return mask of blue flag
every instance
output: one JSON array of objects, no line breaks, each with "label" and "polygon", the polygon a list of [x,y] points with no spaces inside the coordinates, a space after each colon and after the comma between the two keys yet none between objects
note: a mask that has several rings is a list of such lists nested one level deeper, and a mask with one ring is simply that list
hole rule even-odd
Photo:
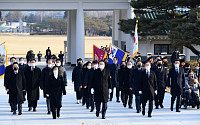
[{"label": "blue flag", "polygon": [[109,64],[112,64],[113,62],[114,57],[117,57],[118,59],[118,64],[122,63],[121,62],[126,60],[127,54],[128,53],[126,53],[122,50],[115,46],[111,44],[110,45],[110,51],[109,60]]}]

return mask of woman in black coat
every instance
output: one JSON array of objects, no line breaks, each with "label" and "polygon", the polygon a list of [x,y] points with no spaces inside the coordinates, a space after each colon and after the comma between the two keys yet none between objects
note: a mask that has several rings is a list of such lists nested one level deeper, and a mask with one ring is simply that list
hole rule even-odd
[{"label": "woman in black coat", "polygon": [[54,119],[56,119],[56,111],[57,113],[57,117],[60,117],[60,109],[62,106],[62,94],[65,95],[66,95],[65,85],[63,81],[63,79],[61,75],[58,75],[58,67],[56,66],[52,68],[52,72],[54,72],[50,75],[49,80],[49,91],[50,105],[53,118]]},{"label": "woman in black coat", "polygon": [[83,79],[83,75],[82,62],[83,62],[82,59],[78,59],[77,61],[78,65],[79,66],[77,66],[73,69],[72,76],[72,83],[74,83],[74,91],[76,92],[77,104],[81,103],[81,100],[82,96],[81,91]]},{"label": "woman in black coat", "polygon": [[102,102],[103,103],[102,110],[102,119],[105,119],[105,116],[107,108],[107,104],[109,96],[109,89],[111,90],[112,87],[111,82],[110,75],[110,71],[107,69],[105,69],[105,63],[102,61],[100,61],[99,64],[99,69],[95,70],[94,69],[93,76],[93,80],[94,96],[94,100],[96,103],[96,116],[99,117],[100,106]]}]

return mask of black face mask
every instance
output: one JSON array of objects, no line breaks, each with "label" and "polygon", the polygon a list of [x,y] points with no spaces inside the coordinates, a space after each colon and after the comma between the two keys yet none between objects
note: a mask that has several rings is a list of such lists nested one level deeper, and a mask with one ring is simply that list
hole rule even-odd
[{"label": "black face mask", "polygon": [[158,67],[161,67],[163,65],[160,63],[158,63]]},{"label": "black face mask", "polygon": [[78,66],[82,66],[82,62],[78,62]]},{"label": "black face mask", "polygon": [[125,68],[125,65],[121,65],[121,68]]},{"label": "black face mask", "polygon": [[138,68],[141,68],[141,65],[137,65]]},{"label": "black face mask", "polygon": [[14,71],[17,71],[19,69],[16,67],[14,67]]}]

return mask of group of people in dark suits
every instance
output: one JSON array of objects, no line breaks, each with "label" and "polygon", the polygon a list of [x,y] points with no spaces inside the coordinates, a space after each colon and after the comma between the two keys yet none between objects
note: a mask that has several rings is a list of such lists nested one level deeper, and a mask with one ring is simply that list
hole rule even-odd
[{"label": "group of people in dark suits", "polygon": [[[9,93],[9,101],[11,108],[11,113],[12,111],[14,116],[15,115],[18,107],[18,115],[22,115],[22,105],[27,98],[28,102],[28,111],[31,111],[36,112],[37,105],[40,95],[39,90],[40,92],[40,88],[43,90],[44,96],[46,99],[48,114],[52,113],[53,119],[56,119],[56,116],[60,118],[60,109],[62,106],[62,95],[66,95],[65,85],[66,87],[67,85],[66,71],[65,68],[61,66],[61,60],[57,58],[56,63],[52,63],[52,59],[48,59],[46,67],[42,70],[36,66],[36,60],[33,58],[29,60],[28,60],[27,64],[28,65],[24,64],[24,60],[23,57],[19,58],[19,62],[18,64],[15,57],[11,57],[10,59],[11,65],[7,66],[5,70],[4,85],[8,95]],[[27,93],[27,97],[26,99],[26,95]]]},{"label": "group of people in dark suits", "polygon": [[162,57],[158,56],[157,55],[154,61],[151,53],[148,53],[148,56],[147,60],[142,62],[141,58],[137,60],[134,65],[132,61],[122,61],[119,65],[117,56],[113,58],[113,63],[108,65],[108,60],[107,58],[98,62],[96,60],[92,62],[88,62],[84,64],[81,58],[77,60],[77,65],[74,69],[72,73],[72,80],[74,85],[74,89],[76,93],[77,100],[77,104],[81,103],[82,100],[82,105],[86,105],[87,110],[91,105],[91,112],[95,111],[94,110],[94,103],[96,106],[96,116],[99,117],[100,106],[102,102],[102,116],[103,120],[105,117],[107,106],[107,102],[113,100],[113,92],[116,91],[116,103],[122,101],[123,106],[132,109],[133,95],[135,96],[136,111],[138,113],[142,112],[142,115],[145,115],[145,111],[146,103],[149,102],[148,117],[152,117],[153,105],[154,100],[155,102],[155,109],[164,108],[163,101],[165,96],[166,88],[167,87],[170,89],[172,97],[171,98],[171,106],[170,108],[173,112],[174,103],[176,99],[176,112],[180,112],[180,100],[184,90],[185,86],[185,71],[183,67],[180,63],[179,56],[174,57],[173,67],[168,72],[167,67],[168,62],[166,57],[166,53],[162,53]]},{"label": "group of people in dark suits", "polygon": [[[109,101],[113,101],[114,91],[116,91],[116,102],[119,103],[122,101],[123,107],[133,109],[132,105],[133,103],[133,96],[135,96],[136,113],[140,113],[141,112],[144,117],[145,113],[145,109],[147,102],[149,102],[148,117],[152,117],[153,103],[155,100],[155,109],[164,108],[163,102],[165,95],[166,87],[170,88],[171,96],[171,111],[173,111],[174,103],[176,99],[176,112],[180,112],[180,101],[186,85],[187,93],[187,98],[194,99],[195,103],[199,105],[197,98],[194,93],[198,87],[193,87],[194,83],[199,82],[193,78],[194,76],[189,64],[181,65],[179,57],[174,59],[172,68],[167,71],[167,59],[164,52],[162,57],[156,56],[154,62],[150,52],[148,54],[148,59],[142,62],[140,58],[135,58],[135,64],[133,61],[129,60],[118,63],[118,58],[114,56],[112,64],[108,64],[108,59],[106,58],[98,62],[97,60],[83,64],[83,60],[81,58],[77,59],[77,65],[72,72],[72,82],[74,85],[74,90],[76,93],[77,104],[86,105],[86,108],[93,112],[96,106],[96,115],[98,118],[101,111],[102,115],[102,119],[105,119]],[[39,90],[42,89],[43,91],[44,98],[46,98],[47,110],[47,114],[52,114],[53,120],[60,116],[60,110],[62,106],[62,96],[67,94],[65,88],[67,85],[67,76],[65,68],[61,66],[62,62],[61,59],[47,58],[46,67],[41,70],[41,69],[36,66],[36,61],[34,58],[27,61],[27,66],[24,62],[24,58],[20,58],[18,64],[16,61],[16,57],[10,58],[11,65],[7,66],[5,72],[4,85],[9,96],[9,101],[13,114],[15,115],[18,106],[18,114],[22,115],[22,105],[26,99],[25,96],[27,93],[28,107],[29,107],[28,111],[32,111],[36,112],[37,102],[39,99]],[[185,73],[189,76],[187,82],[185,79]]]}]

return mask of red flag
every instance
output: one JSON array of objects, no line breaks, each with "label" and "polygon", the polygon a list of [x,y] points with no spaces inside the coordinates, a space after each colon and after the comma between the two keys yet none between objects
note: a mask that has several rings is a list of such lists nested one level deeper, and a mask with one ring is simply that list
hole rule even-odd
[{"label": "red flag", "polygon": [[107,57],[107,52],[104,51],[98,48],[97,46],[93,45],[93,60],[97,60],[98,61],[102,60]]}]

